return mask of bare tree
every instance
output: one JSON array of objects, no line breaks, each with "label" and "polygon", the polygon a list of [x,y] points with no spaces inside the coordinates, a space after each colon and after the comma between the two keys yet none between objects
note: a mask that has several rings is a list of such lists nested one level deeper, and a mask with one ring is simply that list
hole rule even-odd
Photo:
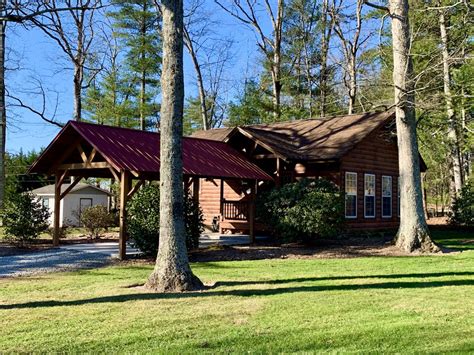
[{"label": "bare tree", "polygon": [[[338,37],[339,37],[344,57],[344,63],[343,67],[344,75],[344,85],[347,89],[348,101],[348,114],[353,114],[357,96],[357,63],[359,51],[364,43],[370,38],[370,33],[362,38],[361,39],[362,27],[362,14],[363,0],[357,0],[354,15],[347,16],[347,19],[343,19],[344,15],[341,9],[342,1],[333,0],[332,8],[330,13],[334,23],[334,30]],[[351,28],[348,30],[344,30],[344,22],[348,22]],[[355,27],[352,29],[352,20],[353,20]]]},{"label": "bare tree", "polygon": [[256,0],[231,0],[232,6],[224,6],[219,0],[214,0],[221,8],[244,24],[252,28],[257,38],[257,44],[264,55],[270,66],[272,85],[273,114],[275,121],[279,119],[281,112],[280,108],[281,100],[282,78],[281,79],[282,56],[281,52],[282,42],[282,31],[284,16],[285,0],[277,0],[275,10],[271,5],[269,0],[264,0],[264,6],[272,27],[271,35],[266,33],[263,26],[262,21],[257,14],[260,11],[259,4]]},{"label": "bare tree", "polygon": [[448,46],[448,37],[445,14],[446,9],[440,7],[439,12],[439,22],[443,67],[443,80],[444,94],[446,106],[446,111],[448,123],[448,136],[450,148],[450,158],[452,167],[451,171],[452,179],[451,194],[453,199],[460,191],[462,187],[462,179],[461,156],[459,146],[459,142],[453,102],[453,96],[451,92],[450,56]]},{"label": "bare tree", "polygon": [[439,247],[431,240],[429,231],[426,223],[423,206],[423,197],[420,174],[420,164],[416,128],[414,82],[413,65],[410,53],[411,40],[410,33],[408,0],[389,0],[389,10],[392,21],[393,71],[393,78],[398,146],[401,195],[400,224],[396,239],[396,246],[408,252],[420,251],[425,252],[439,252]]},{"label": "bare tree", "polygon": [[[328,85],[327,85],[329,73],[328,72],[328,56],[330,45],[330,41],[332,37],[332,32],[334,28],[334,24],[335,16],[330,16],[329,10],[330,11],[328,0],[323,0],[322,4],[321,15],[321,28],[322,32],[321,43],[321,57],[320,72],[319,81],[320,103],[320,116],[325,118],[326,114],[326,110],[328,93]],[[331,8],[334,9],[334,6]]]},{"label": "bare tree", "polygon": [[220,102],[219,97],[221,93],[224,70],[231,58],[231,49],[233,42],[231,39],[219,38],[213,30],[220,24],[213,19],[211,13],[202,11],[202,0],[196,0],[192,5],[185,16],[184,31],[184,44],[191,58],[195,72],[200,104],[200,111],[203,129],[206,130],[216,127],[223,118],[222,116],[223,110],[219,110]]},{"label": "bare tree", "polygon": [[[101,69],[96,68],[86,68],[87,59],[91,52],[95,34],[96,18],[96,10],[101,7],[101,0],[65,0],[61,2],[69,9],[66,11],[57,11],[58,7],[57,0],[44,1],[45,10],[41,15],[32,18],[31,22],[40,29],[51,39],[55,42],[64,53],[73,65],[74,119],[80,122],[82,115],[82,90],[87,88],[94,75],[98,73]],[[88,69],[91,71],[90,79],[85,83],[85,71]]]},{"label": "bare tree", "polygon": [[162,94],[160,129],[161,133],[160,146],[160,225],[159,246],[155,269],[148,279],[147,287],[160,292],[171,292],[201,289],[203,285],[199,279],[193,274],[189,265],[185,241],[185,229],[183,212],[182,145],[184,94],[183,61],[183,0],[163,0],[160,5],[163,18],[163,64],[161,80]]},{"label": "bare tree", "polygon": [[3,207],[5,187],[5,160],[6,138],[7,121],[6,110],[6,90],[5,75],[6,59],[5,55],[6,41],[6,29],[9,22],[25,25],[33,23],[38,17],[45,16],[52,11],[59,13],[65,11],[71,11],[78,10],[78,6],[71,6],[64,4],[53,9],[48,5],[49,1],[45,0],[41,1],[23,1],[17,0],[10,2],[4,0],[0,0],[0,208]]}]

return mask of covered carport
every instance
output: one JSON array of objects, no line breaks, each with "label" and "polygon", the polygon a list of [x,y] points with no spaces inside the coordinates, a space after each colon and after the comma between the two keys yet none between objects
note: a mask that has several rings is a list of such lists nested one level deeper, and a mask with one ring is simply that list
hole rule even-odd
[{"label": "covered carport", "polygon": [[[119,257],[124,260],[126,253],[126,203],[146,181],[159,181],[160,159],[160,133],[150,132],[81,122],[69,121],[30,168],[29,173],[51,175],[55,176],[54,225],[53,245],[58,246],[60,241],[59,213],[61,201],[82,178],[110,178],[120,183],[119,235]],[[240,153],[225,143],[212,140],[184,137],[182,142],[183,146],[183,176],[184,188],[192,189],[194,198],[199,200],[199,178],[205,178],[227,180],[243,180],[249,182],[251,198],[249,202],[250,237],[254,241],[254,204],[257,182],[263,180],[273,180],[270,176]],[[73,177],[72,183],[61,191],[61,187],[67,177]]]}]

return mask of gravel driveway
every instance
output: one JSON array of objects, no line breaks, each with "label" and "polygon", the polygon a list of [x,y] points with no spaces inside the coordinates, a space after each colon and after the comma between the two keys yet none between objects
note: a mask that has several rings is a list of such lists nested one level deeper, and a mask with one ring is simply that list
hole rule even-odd
[{"label": "gravel driveway", "polygon": [[[13,277],[60,271],[67,271],[86,268],[94,268],[106,265],[114,258],[118,257],[118,243],[114,242],[107,242],[103,243],[87,243],[64,245],[58,248],[53,248],[34,252],[15,255],[0,256],[0,278],[5,277]],[[200,236],[200,248],[206,248],[212,245],[229,245],[248,244],[249,241],[248,236],[221,236],[214,234]],[[136,255],[139,251],[127,245],[127,255]]]}]

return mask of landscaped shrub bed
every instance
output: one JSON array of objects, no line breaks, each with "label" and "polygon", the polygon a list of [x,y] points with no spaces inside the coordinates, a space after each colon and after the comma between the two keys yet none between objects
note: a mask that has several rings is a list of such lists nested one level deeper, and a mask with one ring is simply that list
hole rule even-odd
[{"label": "landscaped shrub bed", "polygon": [[342,231],[344,220],[343,216],[344,208],[343,198],[339,188],[334,184],[324,179],[320,178],[315,180],[304,179],[300,181],[282,186],[260,195],[257,204],[257,215],[259,220],[269,226],[275,235],[283,242],[290,242],[299,241],[308,242],[318,237],[323,238],[333,237]]}]

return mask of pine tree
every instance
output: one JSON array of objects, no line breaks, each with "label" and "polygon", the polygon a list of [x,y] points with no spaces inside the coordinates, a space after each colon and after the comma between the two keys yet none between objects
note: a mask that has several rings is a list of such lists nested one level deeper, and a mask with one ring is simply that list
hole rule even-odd
[{"label": "pine tree", "polygon": [[113,29],[118,35],[122,45],[127,51],[125,55],[126,71],[127,75],[124,80],[129,83],[130,93],[130,100],[133,100],[139,115],[139,126],[143,131],[155,125],[154,120],[158,118],[159,107],[155,100],[159,90],[160,81],[161,55],[161,16],[156,9],[153,0],[115,0],[117,10],[108,14],[114,20]]}]

